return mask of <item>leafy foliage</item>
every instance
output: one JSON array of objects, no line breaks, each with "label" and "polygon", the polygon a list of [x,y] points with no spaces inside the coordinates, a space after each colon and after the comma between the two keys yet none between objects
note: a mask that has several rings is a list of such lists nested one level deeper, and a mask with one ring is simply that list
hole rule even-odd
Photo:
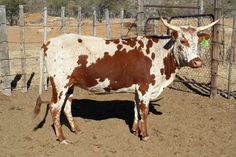
[{"label": "leafy foliage", "polygon": [[[49,15],[60,16],[62,6],[66,7],[66,16],[77,16],[78,5],[82,8],[82,14],[84,18],[91,17],[92,15],[92,8],[95,7],[97,12],[98,20],[101,21],[104,17],[104,10],[109,9],[111,17],[118,17],[120,14],[120,9],[123,8],[125,12],[125,17],[135,17],[137,13],[137,0],[0,0],[0,4],[6,5],[7,13],[7,19],[11,25],[17,24],[19,8],[18,7],[19,4],[24,4],[25,12],[42,12],[44,6],[47,6]],[[164,16],[168,16],[185,15],[197,14],[198,12],[197,10],[185,9],[160,8],[145,8],[145,14],[147,17],[160,15]],[[181,6],[197,6],[198,0],[177,0],[173,1],[169,0],[144,0],[146,5],[147,4],[172,5]],[[230,15],[235,9],[236,4],[236,0],[222,0],[223,3],[224,15]],[[214,13],[214,0],[204,1],[204,13]]]},{"label": "leafy foliage", "polygon": [[24,4],[25,4],[25,0],[1,0],[0,3],[1,5],[5,5],[6,7],[6,9],[7,19],[10,25],[17,25],[18,21],[19,11],[19,5]]}]

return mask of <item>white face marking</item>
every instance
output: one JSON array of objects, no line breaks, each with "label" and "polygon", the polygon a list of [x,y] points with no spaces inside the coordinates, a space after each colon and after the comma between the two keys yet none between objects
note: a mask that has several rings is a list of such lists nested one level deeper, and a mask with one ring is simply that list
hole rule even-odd
[{"label": "white face marking", "polygon": [[199,57],[198,52],[198,37],[196,33],[190,34],[191,33],[187,33],[186,32],[185,37],[187,40],[189,44],[189,47],[186,48],[186,52],[185,55],[186,53],[187,62],[188,62],[195,58]]},{"label": "white face marking", "polygon": [[197,58],[199,57],[198,46],[198,37],[196,32],[185,32],[181,31],[183,32],[178,32],[178,37],[176,41],[176,43],[174,47],[174,51],[175,55],[178,60],[178,62],[183,64],[185,65],[193,59]]}]

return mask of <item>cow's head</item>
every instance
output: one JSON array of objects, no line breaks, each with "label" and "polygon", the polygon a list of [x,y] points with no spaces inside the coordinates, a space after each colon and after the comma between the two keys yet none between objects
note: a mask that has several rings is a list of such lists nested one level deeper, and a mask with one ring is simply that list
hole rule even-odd
[{"label": "cow's head", "polygon": [[168,23],[161,18],[162,21],[164,25],[170,29],[174,30],[171,35],[172,35],[172,38],[175,42],[173,52],[174,50],[174,55],[177,61],[180,66],[188,66],[193,68],[197,68],[201,67],[203,63],[201,59],[200,58],[200,54],[198,51],[198,44],[205,38],[206,40],[210,38],[210,36],[206,33],[197,33],[199,32],[213,26],[215,24],[220,20],[218,20],[206,26],[199,27],[187,26],[175,26]]}]

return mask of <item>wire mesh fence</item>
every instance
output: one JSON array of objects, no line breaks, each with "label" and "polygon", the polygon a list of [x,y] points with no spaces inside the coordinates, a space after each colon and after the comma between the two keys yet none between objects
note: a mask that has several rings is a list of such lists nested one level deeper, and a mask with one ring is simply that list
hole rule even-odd
[{"label": "wire mesh fence", "polygon": [[[0,61],[1,63],[8,62],[10,67],[9,74],[4,73],[0,70],[0,77],[2,89],[6,89],[6,87],[3,87],[3,77],[7,76],[10,81],[11,79],[11,84],[8,88],[11,90],[18,89],[22,89],[25,84],[27,89],[36,85],[37,87],[39,80],[39,55],[41,47],[44,41],[44,26],[43,22],[45,17],[43,12],[38,12],[36,13],[25,13],[23,19],[24,24],[22,28],[19,26],[11,26],[7,25],[7,33],[8,37],[7,42],[7,52],[9,55],[9,57],[5,59],[1,58]],[[47,23],[46,30],[48,39],[58,36],[64,33],[78,33],[78,21],[77,17],[71,17],[67,16],[64,20],[64,25],[62,25],[62,21],[62,17],[48,16],[47,17]],[[95,25],[94,25],[93,24],[92,17],[88,19],[83,18],[81,22],[81,35],[93,35],[93,27],[96,27],[97,32],[96,36],[104,38],[107,38],[106,33],[106,26],[107,24],[105,20],[99,21],[95,21]],[[128,29],[134,20],[135,19],[125,19],[115,18],[110,20],[110,29],[111,33],[110,38],[120,38],[121,36],[125,36],[125,32],[128,32]],[[129,31],[129,36],[136,35],[133,31]],[[24,34],[24,39],[22,40],[21,32],[23,28]],[[23,72],[22,67],[22,60],[24,60],[24,64],[25,68]],[[26,85],[22,79],[23,77],[26,77]],[[26,57],[22,57],[22,53],[24,53]],[[64,27],[64,32],[62,32],[62,26]],[[21,46],[21,44],[23,44],[23,51]],[[123,28],[121,28],[121,24],[123,24]],[[4,69],[3,65],[0,69]]]},{"label": "wire mesh fence", "polygon": [[[201,57],[204,63],[203,67],[199,69],[193,69],[189,67],[184,67],[180,69],[174,82],[171,86],[171,87],[179,90],[190,91],[192,92],[193,88],[190,88],[190,84],[206,85],[210,83],[211,77],[211,55],[210,50],[211,40],[208,40],[209,44],[206,48],[200,44],[199,45],[199,49],[201,53]],[[207,25],[213,22],[213,16],[211,15],[193,15],[191,16],[177,16],[166,19],[172,24],[178,26],[182,26],[189,25],[197,27],[198,26]],[[147,19],[145,26],[145,30],[146,34],[154,34],[156,35],[169,34],[169,30],[167,30],[166,26],[165,28],[159,18],[156,18],[152,17]],[[211,35],[212,33],[212,28],[208,28],[210,29],[203,31]]]},{"label": "wire mesh fence", "polygon": [[[38,85],[39,72],[39,52],[44,39],[44,12],[36,13],[24,13],[24,44],[26,73],[23,73],[21,68],[22,64],[20,31],[21,31],[19,26],[8,26],[8,47],[10,67],[11,67],[9,75],[11,80],[11,88],[22,88],[23,85],[21,77],[26,76],[27,80],[26,84],[28,89],[31,86]],[[192,92],[197,92],[204,95],[209,95],[211,78],[211,49],[212,41],[209,39],[209,46],[206,47],[199,45],[199,48],[201,52],[201,57],[204,62],[204,66],[200,69],[193,69],[186,67],[182,68],[177,75],[176,80],[172,85],[171,88]],[[219,70],[218,79],[219,93],[226,96],[228,85],[230,84],[232,89],[232,95],[236,98],[236,80],[234,72],[236,68],[234,63],[232,67],[232,78],[231,83],[228,79],[229,71],[229,64],[231,48],[231,35],[233,29],[231,23],[225,25],[227,26],[222,25],[222,34],[223,32],[221,50],[219,56]],[[121,31],[121,18],[110,19],[110,26],[111,34],[110,38],[118,38],[126,36],[128,37],[137,35],[137,27],[135,18],[123,19],[123,30]],[[213,20],[212,15],[202,15],[200,16],[183,16],[173,17],[168,19],[171,24],[178,25],[187,25],[198,26],[210,24]],[[169,33],[167,29],[158,18],[149,17],[145,25],[145,34],[148,35],[152,34],[159,35],[167,34]],[[47,18],[47,38],[51,38],[62,34],[62,21],[61,17],[49,16]],[[67,12],[64,21],[65,33],[78,33],[78,17],[69,17]],[[81,24],[81,34],[86,35],[93,35],[93,23],[92,18],[83,18]],[[104,19],[101,21],[96,21],[95,24],[97,32],[96,36],[107,38],[106,33],[106,22]],[[205,31],[210,35],[212,32],[212,28]],[[3,80],[3,74],[0,70],[1,80]],[[0,61],[3,62],[4,58]]]},{"label": "wire mesh fence", "polygon": [[[211,72],[211,64],[212,60],[211,56],[212,42],[212,37],[208,41],[208,46],[206,46],[199,44],[198,50],[201,52],[200,55],[204,63],[203,67],[199,69],[193,69],[188,67],[184,67],[180,69],[173,84],[169,87],[179,90],[190,92],[195,92],[203,95],[210,96]],[[233,63],[230,71],[229,63],[233,56],[229,54],[232,52],[232,44],[231,39],[233,27],[232,26],[232,18],[227,18],[225,24],[224,21],[221,25],[221,31],[220,29],[221,39],[220,48],[218,60],[219,63],[218,68],[218,94],[223,95],[225,98],[230,91],[231,95],[236,98],[236,78],[234,73],[235,71],[235,62]],[[167,19],[170,23],[179,26],[190,25],[195,27],[207,25],[214,21],[213,15],[208,14],[204,15],[200,15],[180,16],[175,16]],[[159,18],[155,17],[150,17],[146,20],[145,27],[145,34],[152,35],[157,35],[168,34],[169,32],[166,27],[165,28]],[[212,36],[212,28],[208,28],[210,29],[204,30],[204,32]],[[232,75],[231,80],[229,80],[229,75]],[[229,92],[229,85],[231,89]]]},{"label": "wire mesh fence", "polygon": [[[208,46],[204,46],[200,44],[199,44],[198,48],[200,53],[201,59],[203,60],[204,64],[202,68],[198,69],[194,69],[187,67],[185,67],[181,68],[179,72],[175,82],[171,87],[175,88],[188,91],[193,90],[199,90],[195,92],[201,92],[201,93],[209,95],[209,90],[206,94],[206,90],[203,90],[199,88],[194,88],[194,86],[198,85],[209,85],[211,80],[211,45],[211,40],[208,40],[209,44]],[[213,22],[213,16],[209,15],[200,15],[198,16],[184,16],[174,17],[170,19],[170,23],[176,25],[183,25],[181,26],[187,25],[196,26],[194,27],[207,25]],[[212,35],[212,27],[207,30],[204,30],[204,32],[209,33],[207,34]]]}]

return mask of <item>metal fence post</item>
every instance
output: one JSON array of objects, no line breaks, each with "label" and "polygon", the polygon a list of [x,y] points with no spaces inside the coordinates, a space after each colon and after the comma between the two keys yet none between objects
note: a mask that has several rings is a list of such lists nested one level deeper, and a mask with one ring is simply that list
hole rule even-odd
[{"label": "metal fence post", "polygon": [[[203,0],[198,0],[198,8],[199,6],[198,12],[199,14],[203,14],[204,12],[204,5]],[[198,26],[201,26],[202,24],[202,22],[203,18],[201,17],[199,18],[198,19]]]},{"label": "metal fence post", "polygon": [[138,7],[137,22],[137,27],[138,35],[141,35],[141,37],[144,33],[144,11],[143,4],[143,0],[138,0]]},{"label": "metal fence post", "polygon": [[96,9],[97,8],[93,7],[93,36],[96,36]]},{"label": "metal fence post", "polygon": [[107,9],[105,9],[105,14],[106,28],[106,37],[108,40],[111,36],[111,32],[110,23],[109,14],[109,10]]},{"label": "metal fence post", "polygon": [[81,12],[81,8],[82,7],[78,6],[78,34],[81,34],[81,25],[82,17]]},{"label": "metal fence post", "polygon": [[24,9],[23,5],[19,5],[19,19],[20,35],[20,45],[21,59],[22,81],[22,90],[23,92],[27,92],[26,77],[26,62],[25,45],[25,36],[24,19]]},{"label": "metal fence post", "polygon": [[[43,85],[39,85],[41,86],[39,87],[40,89],[38,90],[43,91],[41,90],[42,86],[44,86],[44,90],[47,90],[48,89],[47,80],[48,77],[46,64],[44,54],[41,58],[40,62],[43,62],[39,64],[43,65],[43,67],[41,68],[44,68],[39,70],[43,70],[42,74],[44,75],[39,77],[42,77],[43,81]],[[45,45],[47,41],[48,32],[47,21],[48,21],[47,12],[47,7],[44,7],[43,14],[44,19],[43,22],[44,20],[43,26],[44,28],[43,41]],[[41,53],[40,55],[42,55]]]},{"label": "metal fence post", "polygon": [[232,43],[231,44],[232,48],[233,56],[232,55],[233,59],[232,61],[235,63],[236,63],[236,43],[235,45],[236,41],[236,11],[235,9],[234,16],[233,28],[232,41],[231,39]]},{"label": "metal fence post", "polygon": [[9,58],[8,43],[7,26],[6,13],[6,9],[4,5],[0,5],[0,53],[1,69],[3,77],[2,80],[2,89],[3,87],[2,93],[5,95],[10,96],[11,94],[11,82],[10,71]]},{"label": "metal fence post", "polygon": [[65,34],[65,7],[61,7],[61,33],[64,34]]},{"label": "metal fence post", "polygon": [[125,9],[121,8],[120,17],[120,36],[122,39],[123,35],[124,23],[124,10]]}]

